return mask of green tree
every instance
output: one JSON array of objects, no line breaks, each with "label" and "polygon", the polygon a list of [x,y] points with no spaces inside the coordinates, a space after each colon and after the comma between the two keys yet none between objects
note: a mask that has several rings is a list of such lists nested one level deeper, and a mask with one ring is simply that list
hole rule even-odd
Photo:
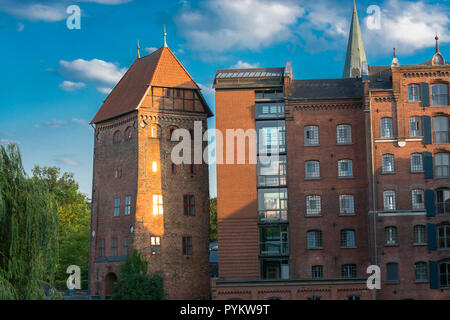
[{"label": "green tree", "polygon": [[119,280],[114,284],[112,297],[111,298],[115,300],[161,300],[164,298],[163,279],[160,275],[148,275],[147,272],[148,263],[143,259],[141,255],[137,250],[134,250],[128,257],[126,262],[121,266]]},{"label": "green tree", "polygon": [[56,280],[58,289],[63,290],[67,289],[66,282],[68,275],[66,272],[68,266],[73,265],[79,266],[81,270],[81,280],[82,289],[87,289],[88,277],[89,244],[90,222],[90,202],[85,195],[81,193],[72,173],[61,173],[61,169],[54,167],[42,167],[36,166],[33,170],[33,179],[44,183],[55,198],[56,202],[56,207],[59,217],[59,231],[58,235],[60,251],[60,257],[57,265]]},{"label": "green tree", "polygon": [[17,146],[11,144],[6,147],[0,145],[0,299],[44,299],[44,283],[52,285],[55,273],[58,256],[58,217],[55,200],[45,183],[39,180],[28,178],[23,169],[20,152]]},{"label": "green tree", "polygon": [[210,201],[210,242],[215,242],[218,240],[217,227],[217,198],[211,198]]}]

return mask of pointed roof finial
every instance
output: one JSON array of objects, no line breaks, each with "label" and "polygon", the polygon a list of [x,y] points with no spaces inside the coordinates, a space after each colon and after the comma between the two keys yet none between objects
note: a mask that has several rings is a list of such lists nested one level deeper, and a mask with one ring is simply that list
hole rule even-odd
[{"label": "pointed roof finial", "polygon": [[440,52],[439,51],[439,38],[437,32],[435,37],[436,43],[436,53]]},{"label": "pointed roof finial", "polygon": [[164,24],[164,31],[163,35],[164,39],[164,45],[162,46],[167,47],[168,47],[167,44],[167,37],[166,28]]},{"label": "pointed roof finial", "polygon": [[398,59],[396,55],[396,48],[393,48],[393,53],[394,51],[393,56],[394,54],[393,59],[391,65],[391,67],[396,67],[400,66]]},{"label": "pointed roof finial", "polygon": [[396,49],[394,46],[393,50],[394,54],[394,58],[396,58]]},{"label": "pointed roof finial", "polygon": [[140,48],[139,39],[137,42],[137,59],[141,58],[140,57]]}]

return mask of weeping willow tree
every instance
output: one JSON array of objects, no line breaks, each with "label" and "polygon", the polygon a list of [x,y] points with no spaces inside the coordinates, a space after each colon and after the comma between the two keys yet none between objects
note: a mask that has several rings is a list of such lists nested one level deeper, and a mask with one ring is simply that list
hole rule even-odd
[{"label": "weeping willow tree", "polygon": [[53,282],[58,256],[58,215],[54,203],[54,199],[45,183],[39,180],[27,178],[23,168],[19,148],[15,145],[9,145],[5,147],[0,145],[0,299],[44,299],[44,288]]}]

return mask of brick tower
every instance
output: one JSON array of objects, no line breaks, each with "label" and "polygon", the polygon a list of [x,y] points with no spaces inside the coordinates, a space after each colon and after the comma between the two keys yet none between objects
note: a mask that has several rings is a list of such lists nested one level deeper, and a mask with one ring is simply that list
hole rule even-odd
[{"label": "brick tower", "polygon": [[171,141],[172,131],[180,127],[194,133],[194,122],[201,121],[203,130],[206,130],[206,121],[212,114],[200,91],[198,86],[169,48],[164,40],[164,46],[151,54],[137,59],[104,102],[92,121],[95,126],[93,182],[89,276],[90,295],[110,297],[113,285],[119,276],[120,266],[132,248],[138,249],[149,262],[149,272],[163,275],[165,292],[168,299],[209,299],[209,266],[208,262],[209,204],[208,165],[204,164],[193,165],[187,164],[175,165],[171,160],[171,151],[176,142]]}]

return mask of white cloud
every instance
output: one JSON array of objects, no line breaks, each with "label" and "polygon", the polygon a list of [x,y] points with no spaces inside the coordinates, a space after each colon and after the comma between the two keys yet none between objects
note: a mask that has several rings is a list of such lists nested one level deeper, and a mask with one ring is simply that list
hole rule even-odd
[{"label": "white cloud", "polygon": [[17,26],[17,32],[21,32],[23,31],[25,27],[24,28],[24,24],[19,22]]},{"label": "white cloud", "polygon": [[119,68],[117,64],[97,59],[93,59],[89,61],[82,59],[78,59],[73,61],[67,61],[61,60],[59,71],[61,75],[72,80],[76,80],[91,83],[96,86],[97,90],[102,93],[109,93],[111,89],[123,76],[127,70],[127,68]]},{"label": "white cloud", "polygon": [[0,3],[0,10],[9,14],[16,17],[21,18],[32,21],[36,21],[55,22],[63,20],[67,17],[64,6],[57,4],[53,4],[49,5],[41,3],[19,3],[14,1],[6,0],[2,0]]},{"label": "white cloud", "polygon": [[215,91],[212,87],[212,85],[205,85],[198,83],[197,83],[201,90],[202,94],[207,95],[213,95]]},{"label": "white cloud", "polygon": [[[61,128],[66,127],[68,122],[65,120],[59,120],[53,119],[52,121],[44,123],[46,127],[55,128]],[[38,124],[37,127],[40,127]]]},{"label": "white cloud", "polygon": [[159,49],[155,47],[147,47],[149,48],[145,48],[144,50],[149,53],[153,53],[155,51]]},{"label": "white cloud", "polygon": [[259,49],[289,39],[292,33],[291,28],[305,11],[299,6],[290,1],[244,0],[207,0],[199,4],[200,8],[191,8],[189,4],[185,3],[175,20],[182,34],[187,39],[187,45],[194,49],[220,52],[232,49]]},{"label": "white cloud", "polygon": [[89,125],[88,121],[87,121],[83,119],[74,118],[70,121],[73,123],[81,126],[89,126]]},{"label": "white cloud", "polygon": [[84,88],[86,85],[82,82],[76,82],[68,81],[66,80],[59,85],[60,88],[66,91],[75,91],[79,89]]},{"label": "white cloud", "polygon": [[70,158],[70,157],[66,155],[67,156],[63,156],[55,158],[54,161],[59,164],[62,165],[74,167],[80,166],[80,162],[77,161]]},{"label": "white cloud", "polygon": [[78,1],[85,2],[92,2],[101,4],[112,5],[117,5],[127,3],[132,1],[134,0],[80,0]]},{"label": "white cloud", "polygon": [[230,67],[232,69],[244,69],[253,68],[257,68],[259,67],[259,63],[257,63],[253,64],[249,63],[239,60],[236,64]]},{"label": "white cloud", "polygon": [[401,60],[401,55],[413,54],[418,50],[430,47],[434,47],[435,43],[434,37],[437,31],[442,42],[450,42],[450,37],[449,30],[450,26],[449,7],[438,4],[428,4],[422,1],[417,2],[396,0],[387,0],[384,4],[380,6],[382,11],[381,20],[381,28],[378,30],[371,30],[367,28],[367,17],[362,24],[364,31],[364,40],[367,51],[373,54],[392,52],[392,48],[396,47]]}]

